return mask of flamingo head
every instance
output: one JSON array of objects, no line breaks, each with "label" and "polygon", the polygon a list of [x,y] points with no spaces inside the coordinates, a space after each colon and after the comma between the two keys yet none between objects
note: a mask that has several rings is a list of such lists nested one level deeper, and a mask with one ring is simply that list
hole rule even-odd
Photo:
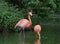
[{"label": "flamingo head", "polygon": [[28,12],[28,15],[32,16],[32,12]]}]

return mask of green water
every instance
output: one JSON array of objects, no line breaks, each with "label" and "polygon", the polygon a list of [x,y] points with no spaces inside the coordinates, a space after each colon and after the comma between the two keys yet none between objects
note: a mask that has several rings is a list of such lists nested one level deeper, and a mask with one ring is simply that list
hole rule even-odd
[{"label": "green water", "polygon": [[[19,33],[6,33],[8,34],[4,33],[0,33],[0,44],[36,44],[34,43],[38,40],[37,37],[36,33],[32,31],[27,31],[26,33],[25,31],[23,35],[23,32]],[[47,31],[49,30],[45,31],[47,30],[42,30],[41,33],[41,39],[40,43],[43,44],[60,44],[60,32],[55,30],[54,32],[53,30]]]}]

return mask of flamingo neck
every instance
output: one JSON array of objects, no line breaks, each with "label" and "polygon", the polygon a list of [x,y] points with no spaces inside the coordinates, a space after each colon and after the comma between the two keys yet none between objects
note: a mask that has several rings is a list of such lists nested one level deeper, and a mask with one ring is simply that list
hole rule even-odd
[{"label": "flamingo neck", "polygon": [[29,20],[31,24],[32,22],[29,14],[28,17]]}]

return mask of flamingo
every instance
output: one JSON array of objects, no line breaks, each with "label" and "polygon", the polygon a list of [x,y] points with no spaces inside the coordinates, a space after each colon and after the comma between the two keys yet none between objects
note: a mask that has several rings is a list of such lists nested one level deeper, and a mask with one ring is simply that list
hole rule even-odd
[{"label": "flamingo", "polygon": [[28,19],[21,19],[15,26],[15,28],[20,27],[24,30],[26,28],[30,28],[32,24],[32,22],[30,16],[32,16],[32,12],[28,12]]},{"label": "flamingo", "polygon": [[34,31],[37,33],[39,40],[40,38],[41,26],[39,25],[35,25],[34,27]]}]

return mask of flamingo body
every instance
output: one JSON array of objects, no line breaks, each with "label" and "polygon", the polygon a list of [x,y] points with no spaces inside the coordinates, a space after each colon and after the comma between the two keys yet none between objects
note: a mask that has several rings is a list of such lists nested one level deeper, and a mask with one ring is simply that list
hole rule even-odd
[{"label": "flamingo body", "polygon": [[25,19],[21,19],[16,25],[17,28],[18,26],[22,28],[29,28],[31,25],[29,21],[30,20]]},{"label": "flamingo body", "polygon": [[28,19],[30,20],[25,19],[21,19],[15,26],[15,28],[20,27],[24,29],[25,28],[30,28],[31,24],[32,26],[32,20],[31,22],[30,16],[32,16],[32,13],[30,11],[28,14]]},{"label": "flamingo body", "polygon": [[34,28],[35,33],[36,32],[40,32],[41,30],[41,26],[39,25],[35,25]]},{"label": "flamingo body", "polygon": [[35,25],[34,28],[34,30],[37,34],[39,38],[40,40],[40,38],[41,26],[39,25]]}]

